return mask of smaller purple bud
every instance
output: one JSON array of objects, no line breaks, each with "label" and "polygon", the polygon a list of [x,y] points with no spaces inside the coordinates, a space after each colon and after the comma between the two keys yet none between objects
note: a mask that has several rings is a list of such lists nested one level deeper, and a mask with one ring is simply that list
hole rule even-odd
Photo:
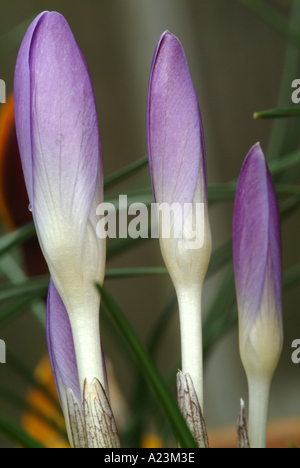
[{"label": "smaller purple bud", "polygon": [[249,429],[250,444],[253,449],[257,445],[261,446],[265,445],[269,387],[281,353],[283,339],[282,318],[282,270],[280,217],[275,188],[260,145],[256,144],[250,151],[243,165],[237,186],[233,220],[233,259],[239,319],[239,343],[241,359],[247,376],[250,396]]}]

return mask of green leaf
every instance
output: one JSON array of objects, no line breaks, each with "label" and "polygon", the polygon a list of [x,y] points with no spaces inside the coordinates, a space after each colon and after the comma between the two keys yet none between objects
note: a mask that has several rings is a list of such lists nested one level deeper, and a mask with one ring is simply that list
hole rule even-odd
[{"label": "green leaf", "polygon": [[[106,269],[105,276],[106,279],[111,278],[116,279],[126,277],[135,277],[157,275],[168,275],[168,270],[163,267],[137,267],[135,268],[126,268]],[[1,289],[0,294],[1,296]]]},{"label": "green leaf", "polygon": [[0,415],[0,431],[4,434],[10,439],[16,443],[20,444],[23,448],[46,448],[34,439],[29,435],[18,425],[2,415]]},{"label": "green leaf", "polygon": [[[124,440],[127,445],[140,446],[143,429],[143,420],[146,414],[155,415],[157,425],[159,424],[162,416],[157,407],[157,402],[152,395],[145,379],[140,372],[137,375],[135,388],[132,393],[130,406],[132,417],[130,423],[122,435]],[[147,341],[146,348],[153,360],[154,358],[159,346],[163,340],[169,324],[174,312],[177,308],[177,298],[175,293],[173,293],[153,327]],[[172,380],[172,386],[175,380],[174,377]],[[178,370],[179,366],[177,366],[176,371]]]},{"label": "green leaf", "polygon": [[285,271],[283,277],[283,288],[287,288],[293,286],[299,282],[300,280],[300,264],[298,264],[294,266]]},{"label": "green leaf", "polygon": [[[6,254],[0,258],[0,269],[8,279],[11,283],[16,285],[23,284],[28,281],[28,277],[21,267],[14,258],[12,254]],[[45,302],[41,299],[39,300],[35,300],[30,304],[30,308],[32,313],[44,330],[46,326],[46,311]],[[5,304],[4,314],[8,317],[8,311]],[[36,297],[36,294],[29,293],[33,299]],[[26,306],[27,302],[28,294],[26,300]]]},{"label": "green leaf", "polygon": [[159,317],[154,325],[150,335],[147,341],[147,348],[151,357],[155,358],[154,357],[159,346],[163,339],[164,334],[166,331],[171,318],[178,307],[177,297],[175,291],[171,296]]},{"label": "green leaf", "polygon": [[[141,189],[129,191],[128,190],[126,194],[122,194],[127,196],[127,206],[128,206],[134,203],[142,203],[146,205],[146,206],[150,206],[154,202],[152,190],[151,188],[144,188],[146,189]],[[113,204],[117,213],[119,210],[119,195],[111,197],[105,198],[105,202]]]},{"label": "green leaf", "polygon": [[[274,160],[294,150],[297,146],[298,136],[300,129],[300,123],[299,119],[294,118],[292,119],[275,119],[273,123],[266,154],[267,160]],[[297,75],[299,58],[299,48],[295,47],[292,43],[287,43],[282,75],[278,99],[276,108],[284,108],[290,106],[291,102],[291,84]],[[300,5],[299,0],[292,0],[291,3],[289,22],[290,26],[299,30],[300,26]]]},{"label": "green leaf", "polygon": [[289,117],[300,116],[300,107],[292,107],[290,108],[274,109],[256,112],[254,114],[254,118],[260,118],[264,119],[269,118],[282,118]]},{"label": "green leaf", "polygon": [[108,241],[106,252],[107,258],[111,258],[131,248],[136,246],[145,241],[149,239],[151,235],[151,225],[150,222],[148,228],[141,228],[141,237],[134,239],[130,237],[124,238],[118,238]]},{"label": "green leaf", "polygon": [[279,208],[280,210],[281,221],[284,221],[286,219],[297,210],[300,206],[300,197],[296,195],[291,197],[281,204]]},{"label": "green leaf", "polygon": [[12,249],[22,244],[27,240],[34,236],[36,232],[35,228],[33,223],[29,223],[14,231],[8,234],[3,235],[0,239],[0,256],[1,256],[7,253]]},{"label": "green leaf", "polygon": [[235,300],[235,289],[233,268],[232,263],[227,267],[221,283],[217,291],[203,326],[203,354],[206,356],[208,352],[215,343],[232,327],[237,323],[237,315],[236,308],[233,309],[233,305]]},{"label": "green leaf", "polygon": [[[233,273],[232,264],[225,275],[209,312],[203,326],[203,352],[206,357],[212,346],[216,344],[221,337],[237,324],[238,319],[237,306],[234,305],[235,299],[234,277]],[[284,290],[299,283],[300,279],[300,263],[283,272],[283,288]]]},{"label": "green leaf", "polygon": [[290,195],[299,195],[300,197],[300,188],[298,185],[280,184],[275,184],[275,188],[277,193],[277,195],[285,195],[283,196]]},{"label": "green leaf", "polygon": [[287,20],[279,13],[275,9],[268,5],[264,2],[260,0],[238,0],[242,3],[255,13],[258,16],[267,24],[270,26],[289,41],[297,47],[300,48],[300,34],[298,29],[290,25],[288,20]]},{"label": "green leaf", "polygon": [[235,196],[236,186],[236,181],[234,181],[229,183],[223,184],[208,184],[208,198],[209,204],[213,203],[214,202],[221,202],[229,200],[233,200]]},{"label": "green leaf", "polygon": [[31,295],[34,294],[33,297],[40,297],[46,294],[48,289],[49,281],[49,275],[43,275],[41,276],[34,277],[18,284],[9,285],[0,287],[0,301],[2,301],[13,298],[17,296]]},{"label": "green leaf", "polygon": [[5,306],[2,306],[0,312],[0,326],[3,326],[18,317],[29,309],[25,309],[32,305],[32,303],[36,297],[36,292],[35,292],[26,296],[25,298],[23,297],[9,305],[5,304]]},{"label": "green leaf", "polygon": [[[218,201],[218,202],[230,200],[234,200],[236,191],[236,183],[232,184],[218,184],[217,186],[209,187],[210,201]],[[290,184],[274,183],[277,195],[300,195],[300,187],[297,185]],[[284,164],[280,165],[281,159],[275,161],[278,162],[278,167],[284,167]]]},{"label": "green leaf", "polygon": [[300,152],[299,150],[290,154],[272,161],[269,163],[269,167],[270,171],[272,174],[272,176],[279,174],[285,170],[292,168],[300,164]]},{"label": "green leaf", "polygon": [[[298,150],[285,156],[272,161],[268,164],[272,176],[279,174],[286,170],[293,168],[300,164],[300,151]],[[209,193],[210,193],[212,198],[220,196],[221,199],[224,196],[230,200],[236,189],[237,179],[226,184],[212,184],[208,186]],[[281,186],[279,184],[275,186]]]},{"label": "green leaf", "polygon": [[176,403],[171,396],[155,365],[147,352],[141,343],[135,332],[118,306],[105,289],[98,285],[99,290],[103,301],[110,312],[117,326],[120,330],[129,347],[151,387],[155,396],[160,404],[182,448],[196,448],[196,444],[180,412]]},{"label": "green leaf", "polygon": [[[110,239],[107,246],[107,257],[110,258],[115,256],[129,249],[138,245],[138,244],[151,236],[151,226],[149,221],[148,229],[142,230],[142,236],[135,239],[129,237],[125,238]],[[210,184],[208,188],[209,194],[209,202],[228,200],[234,200],[237,181],[233,181],[227,184]],[[297,151],[284,157],[270,162],[269,167],[273,176],[293,167],[300,164],[300,151]],[[221,249],[216,256],[212,256],[212,258],[209,269],[209,272],[213,270],[215,261],[224,264],[231,256],[231,251],[229,247],[224,246],[224,250]],[[292,188],[288,188],[287,184],[275,186],[282,195],[297,194],[297,187]],[[146,197],[148,203],[152,202],[151,192],[147,188],[146,193],[142,192]],[[135,201],[140,199],[137,191],[133,195]],[[116,205],[118,207],[118,199],[111,199]],[[225,255],[225,261],[222,260],[222,255]],[[221,254],[220,261],[217,257]]]},{"label": "green leaf", "polygon": [[206,278],[215,273],[220,268],[227,264],[232,258],[232,239],[229,239],[229,240],[219,247],[212,252],[211,259],[209,264],[207,273]]},{"label": "green leaf", "polygon": [[121,182],[130,176],[134,175],[137,172],[148,164],[148,158],[149,157],[145,156],[138,160],[124,167],[119,170],[108,176],[104,179],[104,189],[106,190]]}]

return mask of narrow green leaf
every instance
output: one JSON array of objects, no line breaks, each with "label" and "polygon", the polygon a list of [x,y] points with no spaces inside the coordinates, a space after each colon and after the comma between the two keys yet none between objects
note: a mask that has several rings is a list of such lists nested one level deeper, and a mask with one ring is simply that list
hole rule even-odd
[{"label": "narrow green leaf", "polygon": [[[146,413],[153,415],[156,414],[156,420],[159,420],[161,413],[157,411],[157,401],[152,396],[148,385],[145,379],[140,372],[137,376],[135,388],[132,394],[130,407],[131,407],[132,420],[126,431],[123,435],[125,440],[136,445],[133,446],[140,446],[141,437],[143,429],[143,419]],[[163,340],[164,336],[174,312],[177,307],[177,298],[175,293],[173,293],[153,327],[147,341],[146,348],[153,360],[160,344]],[[175,373],[173,376],[172,386],[175,380]],[[176,371],[179,367],[178,365]]]},{"label": "narrow green leaf", "polygon": [[46,448],[34,439],[28,434],[18,425],[2,415],[0,415],[0,431],[4,434],[10,439],[16,443],[20,444],[23,448]]},{"label": "narrow green leaf", "polygon": [[163,339],[164,334],[166,331],[171,318],[176,310],[178,306],[176,293],[174,292],[171,296],[164,308],[153,328],[149,337],[147,341],[147,348],[151,357],[155,358],[154,357],[159,346]]},{"label": "narrow green leaf", "polygon": [[285,271],[283,277],[283,288],[287,288],[292,286],[296,284],[300,281],[300,264],[298,264],[294,266]]},{"label": "narrow green leaf", "polygon": [[14,231],[8,234],[3,235],[0,239],[0,256],[1,256],[7,253],[12,249],[20,245],[35,235],[36,231],[33,223],[29,223]]},{"label": "narrow green leaf", "polygon": [[[19,263],[15,260],[12,254],[6,254],[0,258],[0,269],[11,283],[16,285],[23,284],[28,281],[28,277],[21,267]],[[32,313],[44,330],[46,326],[46,311],[45,302],[41,300],[34,300],[34,302],[31,302],[30,307]],[[5,312],[6,316],[8,311],[5,304]],[[35,295],[29,294],[35,299]]]},{"label": "narrow green leaf", "polygon": [[34,293],[36,295],[33,297],[40,297],[46,294],[48,289],[49,281],[49,275],[43,275],[41,276],[33,277],[23,282],[18,284],[8,285],[0,287],[0,301],[2,301],[13,298],[17,296],[26,295]]},{"label": "narrow green leaf", "polygon": [[208,184],[208,198],[209,204],[213,203],[214,202],[221,202],[229,200],[233,200],[235,196],[236,186],[236,182],[234,181],[229,183],[223,184]]},{"label": "narrow green leaf", "polygon": [[[238,323],[238,316],[237,307],[234,303],[235,292],[233,271],[231,265],[230,269],[225,276],[213,303],[203,327],[203,352],[206,357],[212,346],[216,344],[222,336]],[[283,272],[283,288],[284,290],[299,283],[300,279],[300,263]]]},{"label": "narrow green leaf", "polygon": [[300,205],[300,197],[296,195],[291,197],[281,204],[280,205],[279,210],[280,208],[281,221],[283,221],[286,219],[297,210],[299,209]]},{"label": "narrow green leaf", "polygon": [[296,195],[300,196],[300,188],[298,185],[280,184],[275,184],[275,188],[277,193],[277,195]]},{"label": "narrow green leaf", "polygon": [[235,325],[237,320],[236,309],[233,310],[233,306],[235,299],[235,289],[233,269],[232,262],[226,270],[222,281],[215,295],[206,319],[203,326],[203,354],[206,355],[211,348],[231,327]]},{"label": "narrow green leaf", "polygon": [[123,181],[124,180],[128,177],[133,175],[148,164],[148,158],[149,157],[145,156],[124,167],[110,175],[105,178],[104,183],[104,189],[106,190]]},{"label": "narrow green leaf", "polygon": [[107,251],[106,249],[107,258],[111,258],[131,248],[136,246],[145,241],[149,239],[151,235],[151,223],[149,223],[149,227],[141,228],[141,236],[136,239],[130,237],[124,238],[118,238],[111,240],[107,245]]},{"label": "narrow green leaf", "polygon": [[[126,268],[106,269],[105,276],[106,279],[111,278],[116,279],[125,277],[129,277],[157,275],[168,275],[168,271],[166,268],[162,267],[138,267],[134,268]],[[0,296],[1,294],[1,289],[0,291]]]},{"label": "narrow green leaf", "polygon": [[36,291],[24,297],[22,297],[16,301],[8,305],[6,303],[4,307],[2,304],[0,311],[0,327],[5,325],[11,321],[15,319],[28,310],[28,309],[36,298]]},{"label": "narrow green leaf", "polygon": [[[300,131],[300,123],[299,119],[294,118],[290,119],[274,119],[266,153],[266,157],[268,161],[274,160],[295,150],[297,144],[299,131]],[[280,86],[279,94],[276,107],[279,108],[284,108],[290,106],[291,102],[291,84],[297,75],[299,58],[299,48],[292,43],[288,43],[286,49]],[[300,26],[300,5],[299,0],[291,0],[291,5],[289,19],[290,27],[295,28],[299,30]]]},{"label": "narrow green leaf", "polygon": [[[228,184],[219,184],[215,186],[208,187],[209,191],[209,201],[218,201],[218,202],[230,200],[234,200],[236,191],[236,183],[232,183]],[[275,188],[278,195],[300,195],[300,189],[298,185],[275,183]],[[284,163],[282,166],[279,162],[278,167],[284,167]],[[282,161],[280,159],[278,162]]]},{"label": "narrow green leaf", "polygon": [[[208,190],[209,200],[212,201],[216,200],[219,201],[226,200],[230,200],[234,199],[236,190],[237,180],[234,180],[225,184],[208,184]],[[273,177],[281,173],[286,170],[294,168],[296,166],[300,165],[300,151],[298,150],[283,157],[270,161],[269,166],[270,171]],[[280,184],[275,184],[276,188],[278,188],[279,193],[283,193],[284,191]],[[285,189],[287,188],[287,184],[284,184]]]},{"label": "narrow green leaf", "polygon": [[101,301],[100,310],[100,314],[101,326],[104,325],[106,329],[105,331],[109,333],[114,341],[115,348],[119,350],[121,357],[127,361],[130,369],[138,371],[138,367],[136,362],[125,341],[124,341],[122,333],[118,327],[117,327],[115,322],[112,317],[110,312],[105,305],[103,301]]},{"label": "narrow green leaf", "polygon": [[207,273],[206,277],[208,277],[213,274],[226,264],[232,259],[232,239],[229,239],[229,240],[219,247],[212,252],[211,259],[209,264]]},{"label": "narrow green leaf", "polygon": [[290,154],[272,161],[269,164],[269,168],[272,175],[273,176],[278,174],[285,170],[289,169],[300,164],[300,152],[299,150]]},{"label": "narrow green leaf", "polygon": [[263,111],[255,112],[254,114],[254,118],[259,118],[263,119],[270,118],[282,118],[289,117],[300,116],[300,107],[290,107],[292,108],[272,109]]},{"label": "narrow green leaf", "polygon": [[[281,158],[272,161],[268,164],[272,176],[279,174],[284,171],[295,167],[296,166],[300,165],[300,151],[298,150]],[[220,196],[222,199],[223,195],[226,198],[231,199],[236,189],[237,180],[235,180],[225,184],[212,184],[208,186],[209,193],[212,198]]]},{"label": "narrow green leaf", "polygon": [[264,2],[260,0],[238,0],[250,9],[266,23],[289,41],[297,47],[300,48],[300,34],[298,29],[290,25],[288,20],[287,20],[279,13],[272,7],[268,5]]},{"label": "narrow green leaf", "polygon": [[155,365],[147,352],[141,343],[135,332],[118,306],[105,289],[98,285],[99,290],[103,301],[110,312],[128,345],[150,385],[170,424],[174,433],[178,440],[182,448],[196,448],[196,444],[180,412],[176,403],[171,396]]},{"label": "narrow green leaf", "polygon": [[[151,203],[154,203],[153,195],[152,190],[151,188],[144,188],[146,189],[141,189],[129,191],[128,190],[126,194],[122,194],[127,196],[127,206],[129,207],[131,204],[136,203],[142,203],[146,205],[147,206],[151,206]],[[117,213],[119,210],[119,195],[111,197],[105,198],[105,202],[113,204]]]}]

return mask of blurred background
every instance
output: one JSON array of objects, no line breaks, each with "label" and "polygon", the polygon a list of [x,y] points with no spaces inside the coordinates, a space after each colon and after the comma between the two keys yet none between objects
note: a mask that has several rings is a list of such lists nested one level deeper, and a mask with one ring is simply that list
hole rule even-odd
[{"label": "blurred background", "polygon": [[[0,78],[5,81],[8,95],[12,92],[14,68],[19,45],[18,35],[11,35],[18,28],[25,29],[32,19],[43,10],[56,10],[65,16],[86,59],[94,86],[99,118],[105,176],[146,155],[146,109],[149,74],[153,53],[160,36],[167,29],[178,37],[184,48],[201,109],[205,137],[209,183],[225,183],[238,177],[243,161],[251,147],[258,141],[269,160],[277,157],[280,150],[277,142],[284,125],[290,125],[291,121],[281,121],[253,119],[253,112],[277,107],[279,103],[282,107],[291,106],[292,80],[299,78],[298,51],[277,31],[239,0],[91,0],[55,1],[33,0],[29,2],[12,0],[1,2],[0,11]],[[215,427],[235,424],[241,396],[247,403],[247,383],[239,357],[237,328],[235,325],[212,348],[205,362],[204,391],[205,419],[209,430]],[[123,310],[144,343],[173,291],[171,281],[167,276],[121,279],[107,279],[105,285]],[[270,419],[300,414],[300,367],[291,362],[292,340],[300,338],[299,287],[295,286],[284,292],[284,348],[272,385],[270,403]],[[26,363],[29,369],[34,369],[47,352],[45,333],[29,309],[13,321],[0,328],[0,339],[4,339],[8,351]],[[141,242],[125,252],[108,260],[107,266],[111,268],[137,266],[163,266],[158,241],[154,239]],[[111,362],[121,391],[126,399],[132,396],[133,386],[131,369],[122,350],[115,341],[104,323],[101,330],[104,351]],[[169,322],[167,330],[156,354],[156,362],[163,375],[167,375],[180,358],[180,347],[177,309]],[[214,250],[231,238],[233,201],[227,201],[210,208],[210,217]],[[295,212],[283,223],[283,268],[289,268],[300,261],[299,226],[299,213]],[[0,364],[0,384],[24,396],[29,385],[17,375],[7,359],[7,364]],[[300,32],[299,1],[271,0],[264,2],[286,19],[290,18],[292,8],[294,25]],[[133,188],[150,187],[148,168],[144,168],[138,175],[108,192],[107,197],[125,193]],[[205,283],[203,298],[203,315],[207,314],[224,273],[222,269]],[[4,399],[0,399],[0,412],[16,421],[20,421],[20,411]],[[283,70],[288,60],[293,63],[283,85]],[[11,442],[0,434],[0,447],[10,446]]]}]

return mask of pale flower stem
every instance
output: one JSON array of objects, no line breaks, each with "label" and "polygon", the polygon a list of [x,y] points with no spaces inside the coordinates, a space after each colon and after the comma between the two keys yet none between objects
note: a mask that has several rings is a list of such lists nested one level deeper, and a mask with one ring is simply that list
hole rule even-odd
[{"label": "pale flower stem", "polygon": [[249,439],[251,448],[266,448],[267,429],[268,413],[269,400],[270,382],[262,379],[260,380],[252,379],[248,382],[249,394]]},{"label": "pale flower stem", "polygon": [[182,369],[183,375],[188,374],[191,376],[201,409],[203,414],[203,362],[202,339],[201,299],[201,291],[197,288],[193,290],[178,291],[177,293],[179,308],[181,339],[181,347]]},{"label": "pale flower stem", "polygon": [[[87,380],[88,384],[93,381],[94,378],[98,379],[101,384],[106,391],[107,392],[105,375],[104,372],[99,330],[99,322],[98,318],[91,317],[89,321],[81,321],[73,324],[71,320],[71,325],[73,333],[74,344],[77,361],[78,374],[81,392],[83,395],[84,381]],[[90,336],[88,341],[85,336]]]}]

